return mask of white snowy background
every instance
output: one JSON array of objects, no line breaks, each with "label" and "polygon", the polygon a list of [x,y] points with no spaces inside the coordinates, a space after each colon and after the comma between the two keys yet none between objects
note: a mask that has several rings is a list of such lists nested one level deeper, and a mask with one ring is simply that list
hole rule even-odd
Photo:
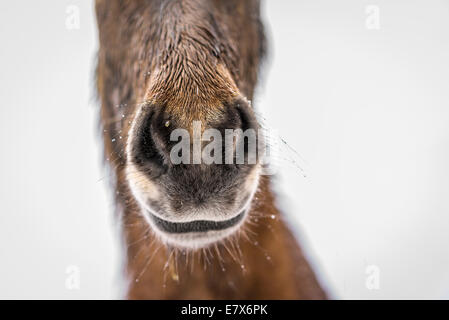
[{"label": "white snowy background", "polygon": [[[449,298],[449,0],[304,0],[278,1],[266,0],[264,12],[271,42],[271,56],[255,104],[267,117],[267,122],[302,156],[306,179],[289,161],[282,161],[276,188],[284,195],[279,200],[320,275],[333,297],[346,299]],[[97,106],[92,102],[95,53],[98,46],[93,1],[80,0],[19,1],[0,2],[0,98],[0,298],[120,298],[120,240],[105,172],[101,165],[101,147],[97,126]],[[66,27],[69,6],[79,8],[80,28],[72,30]],[[74,269],[79,273],[79,288],[73,288],[67,281]],[[378,278],[378,286],[371,283],[373,266]]]}]

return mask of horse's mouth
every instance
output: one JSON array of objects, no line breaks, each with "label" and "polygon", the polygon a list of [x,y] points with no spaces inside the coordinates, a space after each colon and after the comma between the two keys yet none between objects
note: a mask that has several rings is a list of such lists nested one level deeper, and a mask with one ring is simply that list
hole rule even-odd
[{"label": "horse's mouth", "polygon": [[222,221],[201,220],[197,220],[188,222],[173,222],[162,219],[150,213],[150,218],[157,228],[164,232],[172,234],[199,233],[204,232],[215,231],[219,231],[231,228],[241,222],[245,215],[246,209],[244,209],[236,216],[230,219]]}]

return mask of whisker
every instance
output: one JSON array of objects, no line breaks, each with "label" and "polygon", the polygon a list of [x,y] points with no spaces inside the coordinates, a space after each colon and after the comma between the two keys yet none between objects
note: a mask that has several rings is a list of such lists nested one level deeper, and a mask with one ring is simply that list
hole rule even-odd
[{"label": "whisker", "polygon": [[143,269],[139,274],[137,278],[136,277],[135,282],[139,282],[141,278],[144,274],[152,261],[162,246],[161,244],[152,254],[148,260],[147,261]]}]

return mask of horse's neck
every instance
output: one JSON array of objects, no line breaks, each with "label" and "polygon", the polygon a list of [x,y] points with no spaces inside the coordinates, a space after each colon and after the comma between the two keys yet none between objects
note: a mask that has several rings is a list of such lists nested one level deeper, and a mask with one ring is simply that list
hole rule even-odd
[{"label": "horse's neck", "polygon": [[166,247],[155,238],[139,214],[135,212],[127,212],[124,220],[127,243],[127,271],[130,281],[127,296],[133,299],[264,299],[290,299],[307,298],[318,299],[326,297],[295,239],[287,228],[274,204],[274,197],[269,188],[269,180],[263,180],[255,198],[248,221],[241,232],[233,240],[229,240],[206,249],[188,252]]}]

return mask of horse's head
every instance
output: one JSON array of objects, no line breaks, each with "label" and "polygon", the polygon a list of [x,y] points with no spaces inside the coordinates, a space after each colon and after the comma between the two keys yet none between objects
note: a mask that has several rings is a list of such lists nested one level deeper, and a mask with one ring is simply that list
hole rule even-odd
[{"label": "horse's head", "polygon": [[[249,39],[241,39],[240,28],[245,26],[261,37],[258,22],[242,21],[223,5],[223,12],[209,11],[213,8],[196,7],[194,1],[184,3],[175,1],[157,6],[157,14],[153,12],[140,13],[133,21],[132,4],[121,8],[125,12],[129,11],[128,20],[137,26],[129,35],[128,54],[124,48],[121,58],[125,61],[132,61],[126,65],[136,71],[128,80],[134,84],[131,90],[120,89],[118,101],[122,116],[119,136],[123,137],[124,175],[132,195],[146,221],[161,240],[171,245],[190,248],[202,247],[223,239],[236,232],[244,222],[259,182],[261,138],[258,134],[258,124],[247,97],[251,98],[255,80],[259,50],[258,37],[252,45]],[[257,10],[245,4],[244,10]],[[131,72],[119,67],[119,73]],[[244,46],[238,41],[247,41]],[[240,10],[238,4],[233,10]]]}]

